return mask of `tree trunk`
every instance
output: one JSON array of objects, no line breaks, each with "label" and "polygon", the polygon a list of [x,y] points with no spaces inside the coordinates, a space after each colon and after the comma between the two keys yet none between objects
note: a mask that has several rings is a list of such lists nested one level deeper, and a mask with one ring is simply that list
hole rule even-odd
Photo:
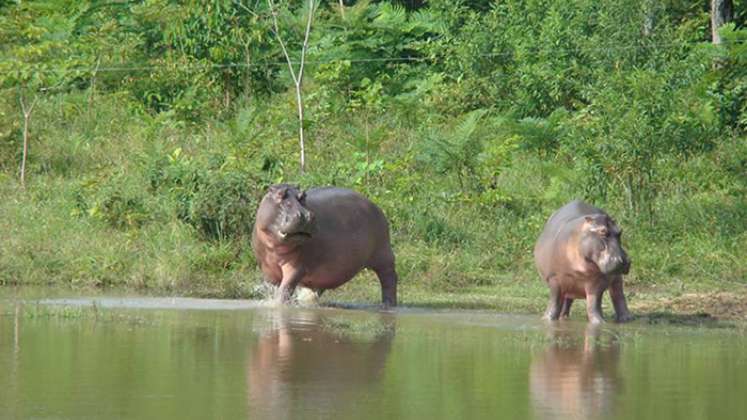
[{"label": "tree trunk", "polygon": [[721,39],[718,33],[718,29],[725,24],[731,21],[733,17],[733,7],[732,0],[711,0],[711,18],[712,40],[713,44],[721,44]]},{"label": "tree trunk", "polygon": [[295,84],[296,92],[296,98],[299,122],[299,134],[300,156],[300,173],[303,174],[305,170],[305,158],[304,115],[304,111],[301,80],[298,81],[300,82]]},{"label": "tree trunk", "polygon": [[365,141],[366,163],[366,170],[365,175],[366,191],[368,194],[369,186],[370,159],[369,136],[369,113],[367,109],[363,112],[365,112],[365,117],[364,121],[365,125]]},{"label": "tree trunk", "polygon": [[96,89],[96,85],[97,75],[100,67],[101,59],[102,58],[98,57],[97,62],[91,77],[91,81],[89,93],[88,104],[88,109],[89,117],[92,113]]},{"label": "tree trunk", "polygon": [[23,135],[23,150],[20,174],[21,187],[25,188],[25,175],[29,144],[29,127],[31,114],[37,99],[35,97],[31,104],[27,106],[22,95],[19,98],[19,100],[24,118]]},{"label": "tree trunk", "polygon": [[656,12],[657,11],[655,6],[654,1],[650,0],[644,3],[644,13],[643,34],[646,38],[652,35],[655,24]]},{"label": "tree trunk", "polygon": [[223,79],[224,101],[224,109],[227,110],[231,107],[231,98],[230,79],[230,75],[227,71],[223,71]]},{"label": "tree trunk", "polygon": [[280,45],[287,62],[290,74],[295,85],[299,122],[300,165],[300,173],[303,174],[305,170],[305,141],[303,124],[304,122],[304,113],[302,91],[305,61],[306,54],[308,50],[309,37],[311,30],[314,12],[316,7],[315,0],[309,0],[308,6],[309,11],[304,38],[301,51],[299,67],[297,73],[294,69],[293,62],[281,37],[278,23],[277,14],[273,0],[267,0],[273,22],[275,35]]}]

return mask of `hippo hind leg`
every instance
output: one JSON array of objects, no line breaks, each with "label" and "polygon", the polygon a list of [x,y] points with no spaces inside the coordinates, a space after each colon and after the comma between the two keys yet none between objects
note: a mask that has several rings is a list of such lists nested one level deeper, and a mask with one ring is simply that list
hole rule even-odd
[{"label": "hippo hind leg", "polygon": [[377,275],[381,284],[382,296],[382,304],[385,306],[397,306],[397,289],[398,277],[395,269],[394,256],[390,247],[386,247],[386,251],[376,257],[370,267]]},{"label": "hippo hind leg", "polygon": [[564,298],[563,301],[561,309],[560,317],[565,319],[569,318],[570,312],[571,307],[573,303],[573,299],[571,298]]},{"label": "hippo hind leg", "polygon": [[382,269],[380,270],[374,269],[380,281],[382,290],[382,301],[383,305],[392,307],[397,305],[397,284],[398,278],[393,266],[389,269]]}]

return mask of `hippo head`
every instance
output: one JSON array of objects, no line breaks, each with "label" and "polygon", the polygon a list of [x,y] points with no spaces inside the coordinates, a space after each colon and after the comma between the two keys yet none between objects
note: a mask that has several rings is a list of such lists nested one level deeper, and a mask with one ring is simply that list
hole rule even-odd
[{"label": "hippo head", "polygon": [[309,209],[305,207],[306,193],[301,191],[297,187],[287,184],[280,184],[271,186],[261,202],[257,215],[256,223],[258,228],[271,236],[281,243],[290,243],[301,242],[311,238],[314,228],[314,215]]},{"label": "hippo head", "polygon": [[629,272],[630,264],[630,260],[621,243],[621,237],[622,231],[612,219],[607,214],[598,214],[585,217],[581,235],[580,246],[582,254],[587,260],[593,263],[599,268],[600,272],[606,275],[625,274]]}]

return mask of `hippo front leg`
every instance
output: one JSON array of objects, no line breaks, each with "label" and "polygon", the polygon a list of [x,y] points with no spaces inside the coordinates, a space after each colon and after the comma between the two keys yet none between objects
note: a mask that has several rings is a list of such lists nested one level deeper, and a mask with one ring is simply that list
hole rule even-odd
[{"label": "hippo front leg", "polygon": [[626,322],[634,319],[628,309],[626,299],[623,290],[623,280],[622,275],[617,275],[611,280],[609,291],[615,312],[615,320],[618,322]]},{"label": "hippo front leg", "polygon": [[601,304],[602,304],[602,296],[603,290],[599,291],[587,291],[586,296],[586,305],[588,321],[593,324],[599,324],[604,323]]},{"label": "hippo front leg", "polygon": [[289,303],[296,287],[303,276],[303,269],[287,264],[281,267],[282,273],[282,280],[275,294],[275,301],[279,303]]},{"label": "hippo front leg", "polygon": [[559,286],[553,286],[551,283],[550,288],[550,296],[548,304],[547,309],[543,318],[549,320],[558,320],[561,313],[562,307],[561,302],[562,298]]}]

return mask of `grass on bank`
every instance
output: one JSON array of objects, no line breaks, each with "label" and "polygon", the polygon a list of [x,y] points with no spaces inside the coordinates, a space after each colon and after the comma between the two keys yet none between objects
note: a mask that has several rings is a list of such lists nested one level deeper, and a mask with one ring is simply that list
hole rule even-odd
[{"label": "grass on bank", "polygon": [[[326,184],[342,185],[363,191],[381,206],[391,221],[402,303],[413,306],[479,308],[510,312],[542,313],[547,291],[534,270],[531,249],[544,221],[558,206],[582,193],[589,178],[564,166],[573,164],[519,150],[514,151],[494,179],[494,189],[481,193],[463,191],[456,176],[433,173],[417,161],[422,126],[419,121],[401,121],[386,114],[372,117],[378,143],[371,160],[384,162],[367,180],[361,174],[355,145],[347,141],[349,125],[361,124],[357,119],[330,119],[329,124],[311,131],[310,174],[294,179],[295,143],[267,129],[278,126],[283,134],[291,133],[293,126],[274,123],[284,119],[282,100],[244,121],[242,111],[227,121],[209,121],[203,126],[184,125],[165,115],[150,116],[127,110],[127,98],[101,96],[93,113],[74,105],[86,97],[60,95],[40,103],[33,123],[34,136],[26,190],[15,179],[18,148],[11,135],[0,142],[0,284],[127,288],[152,293],[233,298],[255,297],[260,277],[247,239],[257,200],[267,183],[299,180],[303,186]],[[747,174],[741,171],[747,155],[747,140],[727,136],[712,150],[684,161],[662,160],[656,182],[658,194],[647,203],[650,212],[629,211],[622,191],[613,191],[601,205],[616,217],[625,230],[624,243],[633,260],[633,272],[625,280],[634,312],[706,313],[731,318],[744,317],[747,282]],[[341,303],[376,303],[380,300],[377,281],[368,273],[323,297]]]}]

